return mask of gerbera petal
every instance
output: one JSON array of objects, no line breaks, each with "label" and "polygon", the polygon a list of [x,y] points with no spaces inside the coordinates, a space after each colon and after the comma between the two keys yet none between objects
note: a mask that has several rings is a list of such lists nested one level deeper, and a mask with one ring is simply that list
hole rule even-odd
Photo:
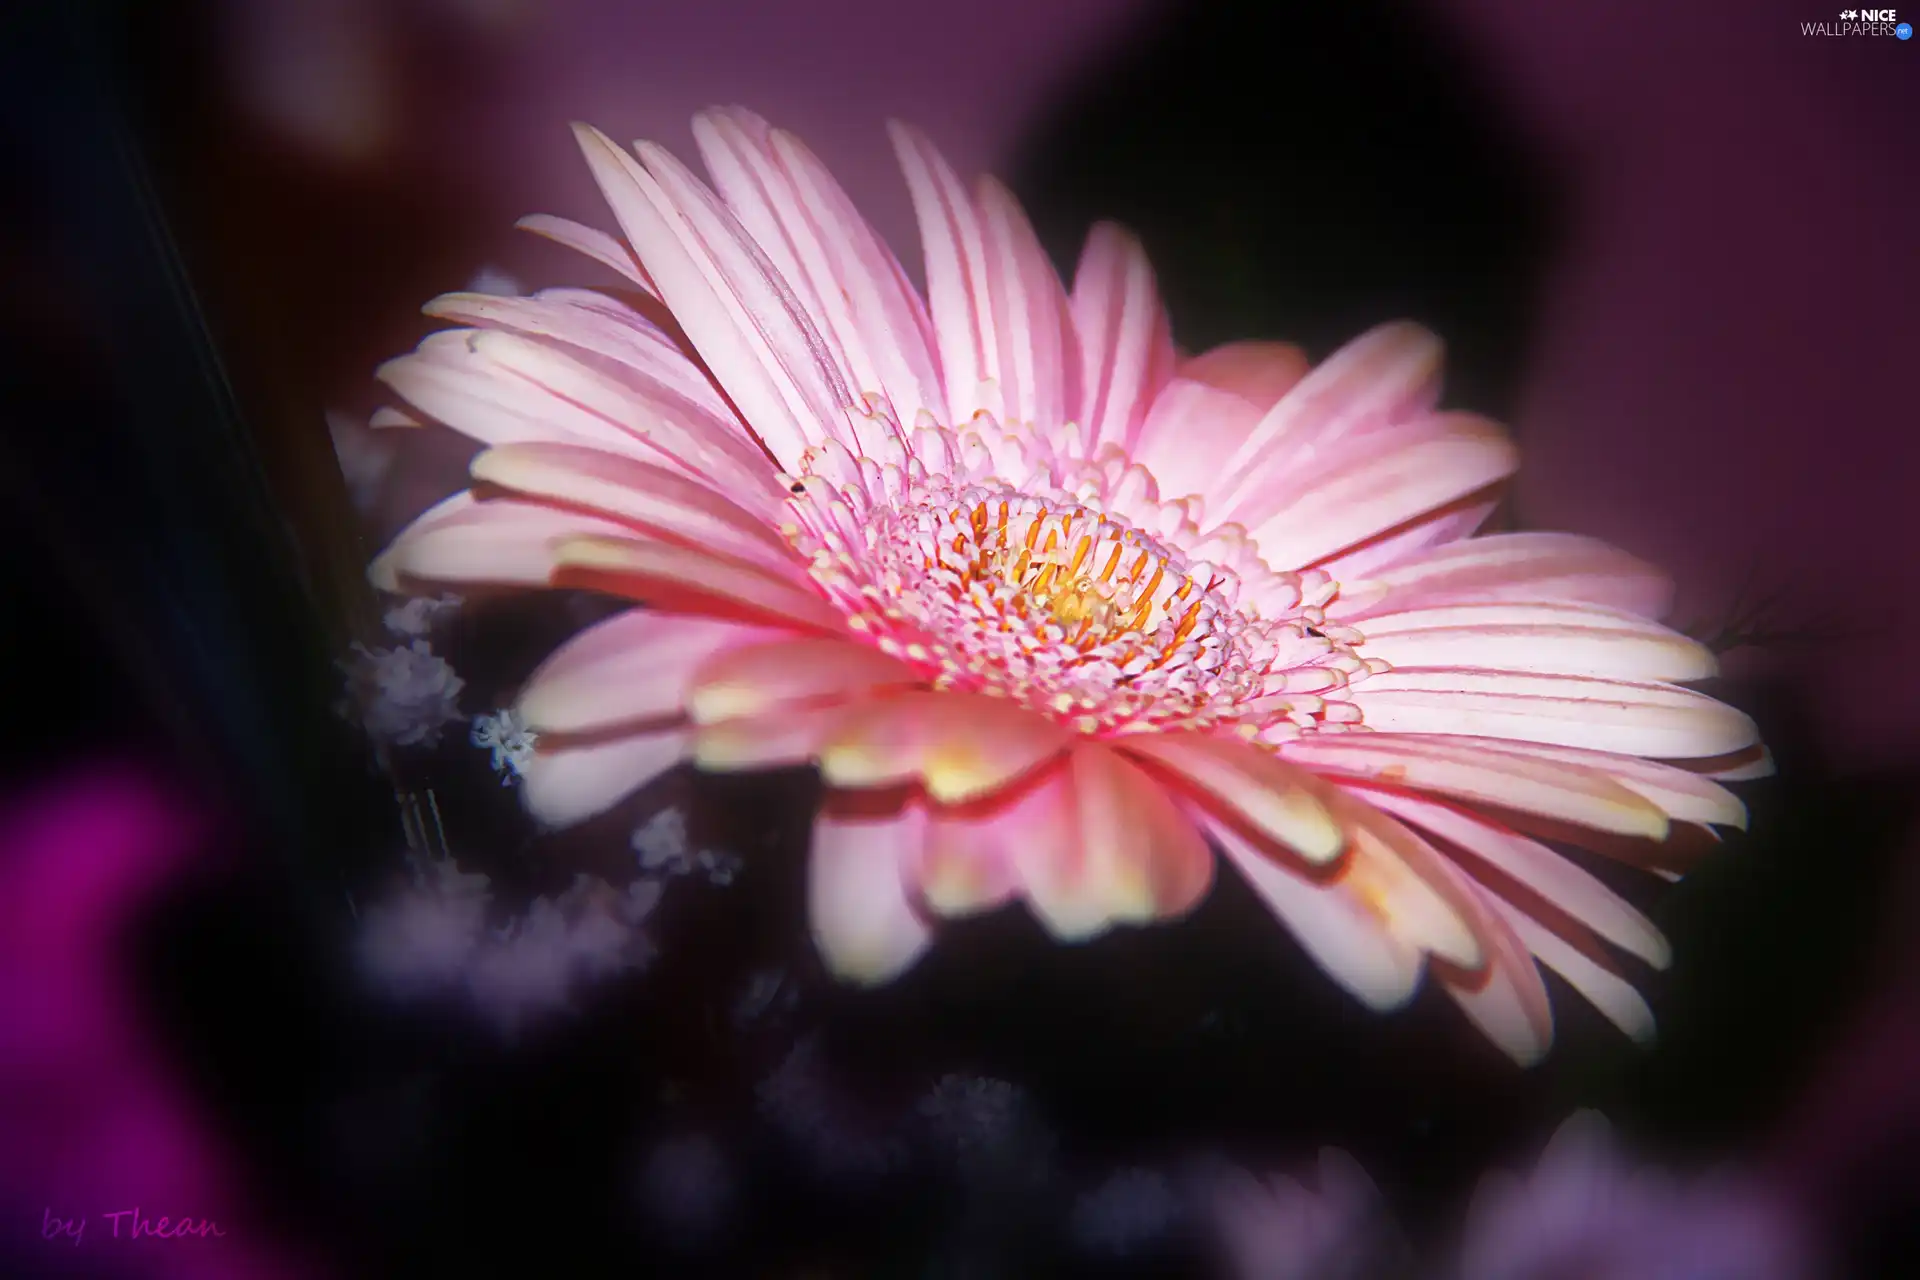
[{"label": "gerbera petal", "polygon": [[1466,971],[1479,971],[1488,960],[1480,927],[1484,914],[1473,887],[1425,840],[1369,803],[1337,788],[1325,788],[1322,801],[1347,830],[1352,855],[1337,873],[1339,880],[1381,916],[1396,935]]},{"label": "gerbera petal", "polygon": [[1672,764],[1613,753],[1506,740],[1430,735],[1419,741],[1449,743],[1482,753],[1491,752],[1567,764],[1600,772],[1654,804],[1675,821],[1729,826],[1745,830],[1747,823],[1746,805],[1740,798],[1708,776]]},{"label": "gerbera petal", "polygon": [[368,420],[367,425],[372,430],[402,429],[415,429],[426,425],[425,420],[406,411],[393,406],[384,406],[375,410]]},{"label": "gerbera petal", "polygon": [[831,392],[831,374],[809,340],[806,321],[778,287],[736,228],[698,198],[697,184],[671,166],[661,165],[679,190],[671,196],[653,174],[596,130],[576,125],[576,134],[596,179],[640,259],[693,345],[742,413],[748,426],[782,466],[793,470],[820,431],[851,402],[844,388]]},{"label": "gerbera petal", "polygon": [[429,509],[399,534],[369,567],[369,579],[377,588],[398,592],[408,582],[463,585],[546,586],[559,563],[559,548],[573,538],[631,533],[619,522],[541,504],[507,500],[475,501],[470,492],[463,491]]},{"label": "gerbera petal", "polygon": [[1428,791],[1545,816],[1601,830],[1656,839],[1666,836],[1669,820],[1659,805],[1602,771],[1581,765],[1487,749],[1501,745],[1500,741],[1455,736],[1376,732],[1356,734],[1310,735],[1282,743],[1278,749],[1283,758],[1300,767],[1337,778],[1352,778],[1408,790]]},{"label": "gerbera petal", "polygon": [[1644,997],[1632,984],[1598,963],[1518,908],[1495,897],[1492,904],[1530,951],[1562,978],[1632,1039],[1645,1045],[1655,1038],[1655,1018]]},{"label": "gerbera petal", "polygon": [[1113,921],[1105,888],[1094,876],[1082,835],[1070,772],[1064,766],[1051,768],[994,800],[998,817],[992,830],[1005,833],[1004,855],[1020,890],[1045,928],[1059,941],[1086,941],[1110,929]]},{"label": "gerbera petal", "polygon": [[[589,290],[551,289],[531,297],[503,297],[481,294],[443,294],[424,309],[429,315],[557,346],[585,363],[603,387],[610,382],[620,403],[611,418],[634,439],[617,441],[621,449],[739,491],[759,511],[784,501],[773,464],[704,374],[670,337],[618,300]],[[527,364],[526,359],[499,359],[501,348],[489,352],[504,369]],[[542,382],[536,367],[530,380]]]},{"label": "gerbera petal", "polygon": [[737,648],[763,644],[779,631],[719,619],[658,614],[647,610],[631,610],[588,627],[556,651],[530,676],[515,708],[528,728],[540,733],[585,734],[650,720],[683,717],[696,670],[715,656]]},{"label": "gerbera petal", "polygon": [[[1507,478],[1518,466],[1517,452],[1510,438],[1494,424],[1470,414],[1448,413],[1393,429],[1387,439],[1369,438],[1342,449],[1325,469],[1314,469],[1272,491],[1273,515],[1257,525],[1246,519],[1268,564],[1306,566]],[[1236,519],[1235,507],[1211,508],[1217,518]]]},{"label": "gerbera petal", "polygon": [[841,364],[832,359],[833,348],[800,303],[788,278],[773,266],[764,248],[746,232],[726,205],[671,153],[653,143],[639,142],[634,147],[647,172],[691,233],[697,260],[742,310],[742,314],[765,343],[775,384],[795,411],[813,414],[812,423],[803,418],[800,425],[833,435],[844,424],[846,410],[857,402],[859,388],[846,384]]},{"label": "gerbera petal", "polygon": [[1674,761],[1674,765],[1707,778],[1723,781],[1751,780],[1773,776],[1777,769],[1770,750],[1759,742],[1742,749],[1718,756]]},{"label": "gerbera petal", "polygon": [[977,201],[984,237],[989,292],[1000,349],[1001,394],[1005,420],[1047,430],[1063,425],[1079,401],[1080,368],[1066,292],[1016,199],[1003,185],[991,179],[980,180]]},{"label": "gerbera petal", "polygon": [[1422,515],[1394,529],[1365,540],[1321,560],[1315,565],[1342,586],[1339,600],[1364,599],[1365,579],[1383,569],[1431,553],[1433,549],[1471,538],[1500,505],[1496,489],[1494,497],[1488,498],[1486,490]]},{"label": "gerbera petal", "polygon": [[1597,879],[1548,847],[1464,810],[1427,799],[1391,792],[1369,790],[1361,795],[1364,800],[1450,844],[1532,892],[1611,943],[1662,969],[1671,960],[1671,948],[1653,923]]},{"label": "gerbera petal", "polygon": [[1201,494],[1219,485],[1227,461],[1275,401],[1310,370],[1310,362],[1297,346],[1272,342],[1239,342],[1213,349],[1178,366],[1174,377],[1159,390],[1140,427],[1134,455],[1152,471],[1164,498]]},{"label": "gerbera petal", "polygon": [[[1414,881],[1440,900],[1440,907],[1403,896],[1395,927],[1404,933],[1409,924],[1424,917],[1441,928],[1434,940],[1460,946],[1457,930],[1470,935],[1474,949],[1473,964],[1437,945],[1425,944],[1439,961],[1433,972],[1442,989],[1493,1042],[1521,1066],[1534,1065],[1552,1045],[1553,1021],[1549,995],[1525,946],[1497,910],[1497,899],[1410,829],[1367,802],[1349,796],[1347,820],[1391,849]],[[1377,892],[1365,896],[1393,911],[1394,904]],[[1361,853],[1369,851],[1364,843],[1356,844]]]},{"label": "gerbera petal", "polygon": [[380,591],[399,593],[404,589],[399,581],[399,553],[403,543],[411,536],[415,537],[477,506],[477,500],[469,490],[460,490],[426,509],[397,534],[381,552],[370,562],[367,575],[370,584]]},{"label": "gerbera petal", "polygon": [[879,375],[879,389],[889,397],[901,422],[908,423],[923,409],[942,421],[949,420],[931,319],[895,255],[857,212],[853,204],[811,151],[789,132],[773,130],[768,141],[792,181],[798,199],[825,233],[824,246],[832,257],[834,277],[850,299],[853,320]]},{"label": "gerbera petal", "polygon": [[1165,767],[1264,835],[1274,839],[1311,863],[1327,863],[1339,857],[1346,844],[1346,834],[1321,802],[1308,776],[1265,749],[1240,740],[1196,733],[1134,734],[1115,741],[1116,747]]},{"label": "gerbera petal", "polygon": [[1070,303],[1081,363],[1081,403],[1076,415],[1096,445],[1110,443],[1132,450],[1139,442],[1146,415],[1174,371],[1175,357],[1169,321],[1159,295],[1151,266],[1137,238],[1113,223],[1099,223],[1090,231],[1074,276]]},{"label": "gerbera petal", "polygon": [[787,279],[819,330],[840,355],[849,388],[883,394],[901,422],[910,422],[922,408],[944,418],[946,407],[930,342],[930,327],[917,296],[905,286],[897,263],[821,164],[797,139],[768,127],[758,116],[737,107],[704,112],[695,119],[694,135],[721,194]]},{"label": "gerbera petal", "polygon": [[927,842],[912,876],[925,907],[944,918],[964,917],[998,907],[1017,895],[1022,884],[1014,860],[1014,849],[1036,837],[1029,817],[1038,817],[1044,840],[1045,807],[1054,801],[1042,788],[1025,787],[1001,792],[963,806],[941,806],[930,809]]},{"label": "gerbera petal", "polygon": [[815,822],[808,867],[808,900],[813,938],[828,969],[842,981],[878,986],[900,975],[923,954],[931,942],[931,930],[910,901],[907,876],[911,863],[918,858],[925,839],[926,814],[915,801],[897,802],[890,808],[830,795]]},{"label": "gerbera petal", "polygon": [[1426,412],[1436,399],[1444,349],[1438,338],[1417,324],[1397,322],[1377,327],[1346,345],[1311,371],[1267,412],[1229,459],[1211,504],[1217,516],[1253,525],[1273,511],[1271,493],[1278,478],[1300,473],[1303,460],[1373,428]]},{"label": "gerbera petal", "polygon": [[524,804],[538,822],[555,827],[572,825],[603,812],[685,758],[691,737],[683,725],[603,740],[575,741],[542,740],[522,770]]},{"label": "gerbera petal", "polygon": [[731,772],[803,766],[814,762],[840,724],[854,711],[845,703],[783,708],[757,715],[740,717],[696,727],[692,758],[699,768],[713,772]]},{"label": "gerbera petal", "polygon": [[850,789],[887,786],[919,779],[933,798],[942,803],[959,803],[989,793],[1048,761],[1065,749],[1071,735],[1062,725],[1007,700],[975,694],[910,692],[868,704],[844,721],[822,751],[821,769],[829,784]]},{"label": "gerbera petal", "polygon": [[1693,691],[1666,685],[1599,680],[1582,677],[1526,675],[1465,670],[1404,668],[1373,676],[1353,688],[1353,701],[1361,706],[1367,724],[1385,732],[1462,734],[1584,748],[1657,758],[1695,757],[1737,750],[1757,740],[1755,724],[1740,711]]},{"label": "gerbera petal", "polygon": [[1513,926],[1496,912],[1490,901],[1487,913],[1477,922],[1491,958],[1483,973],[1469,977],[1437,967],[1436,974],[1443,990],[1487,1037],[1521,1067],[1536,1065],[1552,1047],[1553,1023],[1550,999],[1529,951]]},{"label": "gerbera petal", "polygon": [[413,353],[385,362],[375,375],[421,412],[461,434],[487,445],[534,441],[577,441],[623,451],[641,447],[632,434],[572,403],[563,401],[539,384],[511,374],[490,359],[491,349],[483,351],[480,340],[490,335],[478,330],[448,330],[429,335]]},{"label": "gerbera petal", "polygon": [[1142,922],[1179,915],[1193,908],[1211,885],[1213,860],[1199,834],[1155,779],[1105,745],[1082,742],[1069,755],[1069,767],[1086,876],[1098,885],[1109,915],[1119,921]]},{"label": "gerbera petal", "polygon": [[[722,436],[704,425],[699,415],[673,412],[680,406],[662,402],[660,380],[623,362],[507,331],[480,332],[468,342],[472,350],[504,374],[545,391],[554,404],[543,407],[548,414],[586,414],[593,420],[575,432],[585,436],[588,426],[626,451],[697,473],[699,463],[725,445]],[[728,461],[737,466],[745,454],[737,450]],[[601,430],[602,423],[618,432],[609,438]],[[764,482],[768,469],[762,466],[756,478]]]},{"label": "gerbera petal", "polygon": [[1716,675],[1717,663],[1710,649],[1689,637],[1634,614],[1569,604],[1492,603],[1433,607],[1371,616],[1364,622],[1364,655],[1401,667],[1461,667],[1585,676],[1628,681],[1693,681]]},{"label": "gerbera petal", "polygon": [[924,678],[907,664],[861,642],[824,637],[792,637],[733,651],[702,665],[689,693],[689,711],[699,725],[756,715],[791,705],[819,701],[844,701],[856,695],[922,683]]},{"label": "gerbera petal", "polygon": [[890,121],[889,132],[910,191],[922,240],[929,305],[947,398],[954,423],[965,423],[982,411],[998,417],[1003,408],[1000,392],[1000,346],[987,279],[986,239],[978,214],[962,183],[932,143],[915,129]]},{"label": "gerbera petal", "polygon": [[1424,965],[1420,950],[1395,935],[1370,905],[1342,882],[1316,883],[1286,868],[1232,826],[1196,809],[1195,817],[1254,890],[1327,975],[1372,1009],[1384,1012],[1404,1006],[1416,991]]},{"label": "gerbera petal", "polygon": [[469,466],[473,479],[520,494],[617,520],[675,541],[759,568],[771,575],[799,582],[807,578],[789,545],[759,517],[710,488],[666,467],[582,446],[546,443],[500,446],[479,454]]},{"label": "gerbera petal", "polygon": [[664,612],[705,614],[753,621],[785,623],[801,628],[838,632],[845,627],[841,615],[808,587],[699,550],[667,543],[636,540],[630,536],[578,537],[558,545],[553,585],[603,591],[639,601]]},{"label": "gerbera petal", "polygon": [[1665,615],[1672,597],[1672,583],[1662,572],[1622,551],[1592,539],[1570,534],[1529,532],[1488,535],[1441,546],[1402,563],[1370,572],[1365,582],[1342,577],[1342,595],[1328,607],[1328,615],[1354,621],[1376,613],[1471,603],[1556,601],[1597,605],[1655,618]]},{"label": "gerbera petal", "polygon": [[607,233],[564,218],[551,215],[537,214],[523,217],[515,224],[518,228],[546,238],[603,264],[657,298],[658,290],[628,246]]}]

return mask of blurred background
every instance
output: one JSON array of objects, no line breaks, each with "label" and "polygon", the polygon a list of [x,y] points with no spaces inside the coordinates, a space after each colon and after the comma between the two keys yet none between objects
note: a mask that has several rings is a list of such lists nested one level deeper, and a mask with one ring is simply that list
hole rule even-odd
[{"label": "blurred background", "polygon": [[[1920,1275],[1920,663],[1911,496],[1919,476],[1920,42],[1846,33],[1813,0],[1290,2],[1282,0],[705,0],[15,0],[1,16],[0,607],[14,720],[0,737],[0,1274],[219,1277],[564,1274],[830,1275],[1296,1274],[1219,1270],[1178,1188],[1196,1159],[1292,1169],[1329,1144],[1356,1156],[1419,1251],[1440,1251],[1487,1169],[1526,1165],[1565,1115],[1597,1107],[1645,1160],[1760,1178],[1835,1276]],[[691,155],[690,114],[736,101],[805,137],[917,273],[913,219],[881,126],[892,115],[925,127],[962,171],[1005,175],[1063,265],[1098,217],[1142,234],[1186,350],[1241,336],[1296,339],[1317,357],[1380,320],[1417,317],[1450,341],[1450,400],[1511,422],[1524,449],[1510,520],[1602,536],[1676,573],[1679,623],[1725,648],[1725,695],[1760,718],[1781,770],[1748,788],[1753,826],[1680,885],[1634,891],[1675,941],[1676,964],[1650,987],[1662,1039],[1640,1051],[1565,995],[1553,1058],[1519,1074],[1432,1001],[1385,1020],[1348,1006],[1229,884],[1188,924],[1063,951],[1019,919],[971,924],[894,989],[837,993],[812,970],[800,913],[805,778],[664,784],[608,825],[558,839],[531,833],[463,718],[494,710],[591,601],[394,622],[363,581],[365,559],[412,514],[460,485],[469,446],[431,431],[371,433],[375,367],[433,329],[420,304],[455,288],[594,283],[589,265],[512,227],[527,212],[608,225],[565,126],[576,118]],[[361,961],[369,908],[413,856],[451,851],[524,900],[680,860],[683,875],[644,907],[646,954],[528,1031],[447,1002],[395,1001]],[[355,658],[431,628],[454,728],[383,770],[337,705]],[[132,1239],[132,1208],[192,1231]]]}]

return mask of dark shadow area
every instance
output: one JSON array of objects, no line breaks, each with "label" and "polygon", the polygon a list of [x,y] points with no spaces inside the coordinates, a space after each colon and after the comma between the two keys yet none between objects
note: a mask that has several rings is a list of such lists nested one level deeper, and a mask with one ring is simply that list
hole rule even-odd
[{"label": "dark shadow area", "polygon": [[1058,263],[1071,270],[1088,225],[1107,218],[1139,233],[1155,266],[1182,346],[1193,352],[1249,336],[1299,342],[1316,360],[1378,322],[1414,318],[1444,336],[1449,345],[1449,401],[1503,418],[1514,405],[1541,279],[1557,234],[1558,193],[1545,159],[1529,151],[1450,32],[1419,8],[1371,0],[1344,5],[1197,0],[1164,6],[1156,29],[1062,101],[1028,143],[1010,179]]}]

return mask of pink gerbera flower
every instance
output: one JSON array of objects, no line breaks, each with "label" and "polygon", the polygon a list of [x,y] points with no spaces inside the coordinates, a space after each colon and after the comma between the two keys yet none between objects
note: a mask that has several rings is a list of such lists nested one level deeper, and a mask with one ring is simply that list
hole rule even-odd
[{"label": "pink gerbera flower", "polygon": [[1494,423],[1438,407],[1441,343],[1411,323],[1381,326],[1313,368],[1297,347],[1253,341],[1181,357],[1138,242],[1110,225],[1093,230],[1068,291],[1006,188],[988,179],[969,190],[919,133],[893,130],[925,242],[927,300],[810,151],[747,112],[727,108],[694,122],[715,189],[651,143],[628,152],[584,126],[578,139],[625,238],[544,216],[525,224],[621,272],[626,290],[440,297],[428,312],[457,323],[381,371],[414,411],[481,441],[472,488],[424,513],[373,566],[384,588],[587,587],[645,602],[564,645],[531,679],[516,710],[540,744],[524,778],[527,804],[553,824],[589,817],[684,759],[716,771],[817,763],[827,785],[810,852],[811,927],[829,967],[855,982],[890,980],[925,951],[937,921],[1020,899],[1062,940],[1182,915],[1208,892],[1217,847],[1330,975],[1376,1009],[1404,1004],[1427,969],[1504,1050],[1530,1062],[1550,1044],[1551,1017],[1538,957],[1635,1036],[1651,1030],[1648,1010],[1598,943],[1664,965],[1667,946],[1643,915],[1534,837],[1547,833],[1670,872],[1681,862],[1670,828],[1743,823],[1743,805],[1718,783],[1759,751],[1749,718],[1680,684],[1714,672],[1710,653],[1656,621],[1669,595],[1660,574],[1606,545],[1555,533],[1472,536],[1517,459]]}]

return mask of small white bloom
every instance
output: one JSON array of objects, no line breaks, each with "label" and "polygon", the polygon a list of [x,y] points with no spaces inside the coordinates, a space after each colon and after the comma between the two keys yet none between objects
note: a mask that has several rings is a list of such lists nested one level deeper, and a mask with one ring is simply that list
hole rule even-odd
[{"label": "small white bloom", "polygon": [[579,875],[572,887],[558,898],[557,905],[571,925],[571,947],[576,962],[591,977],[602,977],[643,966],[653,958],[651,945],[632,914],[635,900],[630,890],[625,893],[594,877]]},{"label": "small white bloom", "polygon": [[638,855],[642,870],[651,874],[681,875],[691,871],[694,864],[692,851],[688,845],[686,815],[678,807],[670,807],[657,813],[635,831],[631,839],[631,846]]},{"label": "small white bloom", "polygon": [[424,639],[404,646],[374,649],[355,643],[351,661],[346,664],[349,690],[349,708],[357,711],[364,731],[378,743],[395,746],[436,745],[445,724],[461,718],[458,703],[464,682]]},{"label": "small white bloom", "polygon": [[1022,1089],[1004,1080],[949,1073],[937,1081],[918,1104],[917,1111],[929,1124],[936,1138],[963,1157],[1002,1149],[1012,1144],[1031,1114],[1030,1100]]},{"label": "small white bloom", "polygon": [[724,887],[731,884],[742,866],[741,859],[729,853],[709,849],[698,852],[695,862],[714,886]]},{"label": "small white bloom", "polygon": [[523,725],[512,709],[504,709],[494,713],[475,717],[470,740],[473,745],[489,751],[493,769],[501,775],[503,786],[522,776],[535,751],[538,735]]},{"label": "small white bloom", "polygon": [[410,597],[390,608],[383,614],[383,623],[392,634],[409,638],[421,638],[427,636],[441,616],[457,609],[463,602],[460,596],[448,593],[436,597],[420,596]]},{"label": "small white bloom", "polygon": [[622,907],[623,918],[631,925],[638,926],[651,916],[664,894],[665,884],[661,880],[642,877],[635,880],[628,887]]}]

